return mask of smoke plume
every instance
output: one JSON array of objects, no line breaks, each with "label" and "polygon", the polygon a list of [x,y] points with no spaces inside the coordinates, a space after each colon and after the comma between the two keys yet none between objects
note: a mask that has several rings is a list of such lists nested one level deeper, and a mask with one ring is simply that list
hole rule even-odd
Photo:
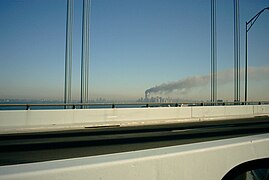
[{"label": "smoke plume", "polygon": [[210,79],[208,75],[204,76],[199,76],[189,77],[185,79],[176,81],[174,82],[164,83],[160,85],[147,89],[145,93],[147,94],[152,93],[168,93],[178,90],[176,91],[181,91],[179,92],[184,93],[190,89],[195,87],[202,86],[208,84]]},{"label": "smoke plume", "polygon": [[[164,83],[150,88],[145,91],[146,94],[158,93],[163,94],[167,94],[172,92],[177,91],[182,94],[184,94],[194,88],[201,87],[208,85],[209,85],[210,81],[210,75],[203,75],[199,76],[194,76],[188,77],[184,79],[172,82]],[[268,79],[269,75],[269,67],[250,67],[248,71],[248,76],[250,80],[264,80]],[[226,70],[220,71],[217,75],[218,86],[219,85],[223,85],[230,82],[233,82],[234,73],[233,69],[228,69],[230,70]],[[243,80],[244,74],[244,69],[240,70],[241,81]]]}]

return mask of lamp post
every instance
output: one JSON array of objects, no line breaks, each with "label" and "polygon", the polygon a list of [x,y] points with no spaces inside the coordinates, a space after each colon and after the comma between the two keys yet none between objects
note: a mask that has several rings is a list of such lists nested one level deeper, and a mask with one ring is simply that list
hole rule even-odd
[{"label": "lamp post", "polygon": [[248,32],[256,21],[261,14],[262,13],[266,10],[269,10],[269,7],[267,7],[263,9],[259,12],[253,17],[248,21],[246,23],[245,33],[246,37],[244,38],[246,38],[245,43],[245,104],[247,104],[247,84],[248,78],[247,80],[248,66],[248,56],[247,58],[248,52],[247,53],[248,47],[247,45],[248,41],[248,36],[247,34]]}]

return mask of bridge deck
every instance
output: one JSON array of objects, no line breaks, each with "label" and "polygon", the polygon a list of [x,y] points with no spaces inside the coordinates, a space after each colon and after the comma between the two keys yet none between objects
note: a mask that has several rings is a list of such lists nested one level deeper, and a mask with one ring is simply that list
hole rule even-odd
[{"label": "bridge deck", "polygon": [[169,146],[186,144],[209,141],[265,133],[269,133],[269,117],[267,116],[253,118],[229,120],[189,123],[182,123],[155,125],[125,127],[87,128],[77,130],[30,133],[8,134],[0,136],[0,165],[18,164],[69,158],[82,157],[122,152]]}]

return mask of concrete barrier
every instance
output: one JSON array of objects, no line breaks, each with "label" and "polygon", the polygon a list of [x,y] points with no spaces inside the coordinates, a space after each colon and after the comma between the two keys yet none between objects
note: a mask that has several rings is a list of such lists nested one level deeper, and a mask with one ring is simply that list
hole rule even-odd
[{"label": "concrete barrier", "polygon": [[198,118],[200,119],[214,117],[224,117],[225,115],[225,107],[221,106],[204,106],[200,107],[192,107],[192,118]]},{"label": "concrete barrier", "polygon": [[90,126],[106,124],[109,125],[117,124],[148,123],[164,123],[175,122],[196,121],[217,119],[221,119],[244,117],[249,117],[269,114],[269,105],[249,105],[245,106],[213,106],[191,107],[167,107],[145,108],[125,108],[103,109],[77,109],[55,110],[18,110],[0,111],[0,133],[3,128],[25,128],[43,126],[55,126],[60,125],[71,126],[80,124],[82,126]]},{"label": "concrete barrier", "polygon": [[136,108],[124,109],[126,108],[118,109],[105,109],[83,110],[74,110],[75,117],[73,118],[79,121],[87,122],[92,121],[98,122],[103,121],[137,121],[144,120],[142,121],[153,120],[178,119],[185,118],[191,118],[191,109],[189,108],[183,108],[166,107],[162,108],[142,108],[140,109]]},{"label": "concrete barrier", "polygon": [[254,106],[253,113],[256,115],[264,115],[268,114],[269,110],[269,105],[262,105],[258,106]]},{"label": "concrete barrier", "polygon": [[75,179],[108,180],[165,180],[188,179],[211,180],[220,179],[233,168],[242,163],[253,160],[265,158],[269,158],[269,134],[251,136],[199,143],[145,150],[122,153],[98,156],[79,158],[61,160],[35,163],[6,166],[0,166],[0,180],[26,179],[39,180],[56,179],[71,180]]},{"label": "concrete barrier", "polygon": [[80,124],[95,123],[122,123],[126,122],[149,121],[160,121],[180,119],[191,119],[191,108],[186,107],[182,108],[168,107],[163,108],[147,108],[113,109],[79,109],[57,110],[28,110],[6,111],[0,111],[0,127],[21,126],[56,125]]},{"label": "concrete barrier", "polygon": [[[239,116],[237,115],[242,116],[252,116],[254,115],[253,110],[255,106],[251,105],[247,105],[245,106],[224,106],[224,116]],[[269,108],[267,112],[268,114],[269,112]]]},{"label": "concrete barrier", "polygon": [[[201,119],[205,118],[224,117],[243,116],[253,116],[254,114],[254,110],[253,110],[255,106],[251,105],[246,105],[248,106],[212,106],[196,107],[192,107],[192,118],[197,118]],[[263,113],[269,113],[269,108],[264,108]],[[260,114],[261,110],[260,111],[256,113],[259,114]],[[267,106],[265,107],[269,107],[269,106]]]}]

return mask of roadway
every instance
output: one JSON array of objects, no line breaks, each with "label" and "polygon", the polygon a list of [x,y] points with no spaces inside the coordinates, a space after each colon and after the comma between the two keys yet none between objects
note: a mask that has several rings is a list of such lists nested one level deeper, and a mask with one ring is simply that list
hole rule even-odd
[{"label": "roadway", "polygon": [[94,128],[86,128],[78,130],[74,130],[51,132],[21,133],[15,134],[2,134],[0,137],[0,165],[10,165],[36,162],[81,157],[107,154],[139,150],[177,145],[224,139],[264,133],[269,133],[269,116],[260,116],[260,117],[241,119],[225,120],[189,123],[182,123],[140,126],[123,127],[117,126],[113,126]]}]

